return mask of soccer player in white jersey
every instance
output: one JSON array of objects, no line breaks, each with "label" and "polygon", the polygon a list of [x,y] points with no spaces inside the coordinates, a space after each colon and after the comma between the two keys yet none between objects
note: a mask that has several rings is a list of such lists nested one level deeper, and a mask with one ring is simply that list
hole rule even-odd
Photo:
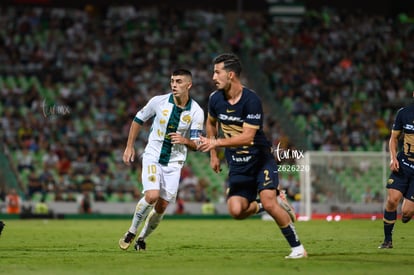
[{"label": "soccer player in white jersey", "polygon": [[190,71],[183,69],[178,69],[172,73],[170,82],[171,92],[151,98],[146,105],[138,111],[131,124],[126,147],[123,156],[123,160],[128,166],[136,158],[134,144],[144,122],[153,118],[152,125],[147,144],[142,157],[142,180],[144,197],[140,199],[136,206],[131,225],[126,233],[119,241],[119,248],[126,250],[135,238],[140,225],[145,219],[145,223],[134,246],[136,250],[146,250],[145,239],[159,224],[169,203],[175,201],[182,167],[186,159],[187,149],[196,150],[196,141],[199,137],[203,129],[204,119],[204,112],[197,102],[190,97],[189,92],[192,86],[192,75]]}]

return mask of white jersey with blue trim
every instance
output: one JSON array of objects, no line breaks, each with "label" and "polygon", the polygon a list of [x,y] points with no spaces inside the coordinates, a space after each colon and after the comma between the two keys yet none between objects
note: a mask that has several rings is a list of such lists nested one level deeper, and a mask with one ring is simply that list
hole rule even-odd
[{"label": "white jersey with blue trim", "polygon": [[142,125],[143,123],[152,118],[153,120],[150,133],[148,138],[148,142],[145,148],[143,157],[156,161],[163,165],[175,165],[182,166],[186,160],[187,152],[187,146],[180,144],[172,144],[171,139],[168,134],[174,132],[180,133],[184,137],[194,140],[198,138],[203,129],[204,119],[204,112],[197,102],[191,98],[183,109],[175,105],[172,93],[153,97],[148,102],[142,109],[137,112],[134,121]]}]

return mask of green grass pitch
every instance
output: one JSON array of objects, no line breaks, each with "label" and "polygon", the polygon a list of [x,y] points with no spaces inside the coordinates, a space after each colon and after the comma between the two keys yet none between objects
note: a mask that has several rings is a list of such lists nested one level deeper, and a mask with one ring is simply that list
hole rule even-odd
[{"label": "green grass pitch", "polygon": [[382,221],[358,220],[346,220],[338,222],[330,222],[319,220],[295,223],[296,228],[309,254],[308,259],[289,260],[283,258],[291,251],[274,222],[255,219],[240,221],[228,219],[171,219],[167,217],[147,240],[147,252],[137,252],[131,247],[126,251],[121,251],[118,247],[118,241],[130,224],[130,219],[97,219],[31,220],[5,219],[6,227],[0,238],[0,274],[198,274],[336,274],[405,274],[411,270],[414,257],[414,245],[413,222],[406,224],[397,221],[394,236],[394,248],[389,250],[381,250],[377,248],[382,240]]}]

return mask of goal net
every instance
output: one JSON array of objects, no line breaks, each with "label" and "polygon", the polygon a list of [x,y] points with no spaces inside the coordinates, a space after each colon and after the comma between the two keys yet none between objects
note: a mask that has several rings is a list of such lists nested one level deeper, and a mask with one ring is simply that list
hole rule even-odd
[{"label": "goal net", "polygon": [[347,213],[351,214],[360,213],[382,213],[383,209],[383,205],[386,193],[385,185],[389,172],[389,153],[384,151],[382,152],[331,152],[309,151],[304,154],[302,158],[297,160],[298,166],[300,169],[299,173],[301,196],[298,202],[298,208],[299,217],[305,220],[312,219],[312,216],[319,214],[336,213]]}]

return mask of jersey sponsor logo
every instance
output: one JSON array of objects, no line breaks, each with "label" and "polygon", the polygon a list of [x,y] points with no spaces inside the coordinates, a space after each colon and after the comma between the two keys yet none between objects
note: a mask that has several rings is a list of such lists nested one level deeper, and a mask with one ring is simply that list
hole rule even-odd
[{"label": "jersey sponsor logo", "polygon": [[247,117],[247,119],[261,119],[261,114],[248,114]]},{"label": "jersey sponsor logo", "polygon": [[219,116],[218,116],[221,121],[225,121],[240,122],[242,123],[244,121],[239,117],[235,116],[231,116],[224,114],[219,114]]},{"label": "jersey sponsor logo", "polygon": [[410,124],[405,124],[404,127],[404,129],[409,130],[414,130],[414,125]]},{"label": "jersey sponsor logo", "polygon": [[388,185],[393,184],[394,180],[392,179],[388,179],[387,184],[390,184]]},{"label": "jersey sponsor logo", "polygon": [[228,113],[232,113],[236,111],[237,110],[227,109],[226,112]]},{"label": "jersey sponsor logo", "polygon": [[240,157],[232,156],[232,160],[235,162],[240,163],[245,162],[245,163],[249,162],[252,158],[252,156],[248,156]]},{"label": "jersey sponsor logo", "polygon": [[159,124],[162,125],[166,123],[166,120],[164,119],[160,119]]},{"label": "jersey sponsor logo", "polygon": [[164,109],[162,112],[163,116],[168,116],[169,112],[169,110],[168,109]]}]

